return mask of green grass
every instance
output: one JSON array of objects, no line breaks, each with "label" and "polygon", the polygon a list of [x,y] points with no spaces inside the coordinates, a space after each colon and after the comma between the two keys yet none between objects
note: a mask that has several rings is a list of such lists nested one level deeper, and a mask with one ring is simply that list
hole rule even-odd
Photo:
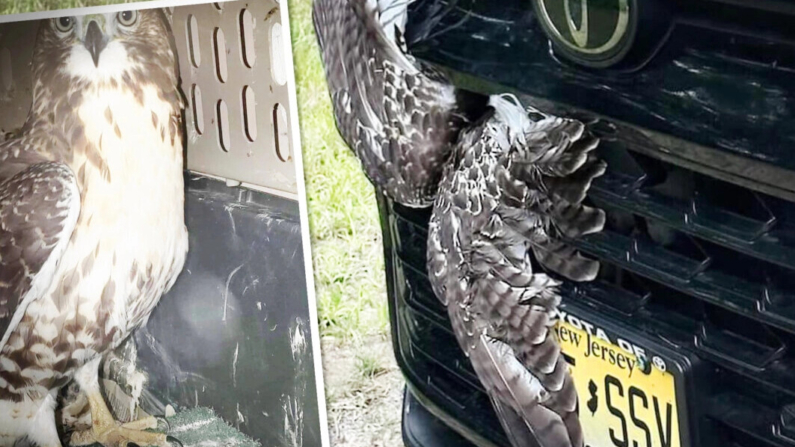
[{"label": "green grass", "polygon": [[[386,333],[388,328],[387,302],[385,297],[382,244],[374,191],[361,171],[358,161],[338,135],[333,118],[331,105],[311,19],[311,0],[289,0],[289,6],[306,185],[314,269],[321,335],[350,340],[362,341],[370,336]],[[123,0],[0,0],[0,13],[4,14],[118,3]]]},{"label": "green grass", "polygon": [[374,191],[362,172],[358,161],[341,139],[335,126],[324,74],[311,20],[311,0],[290,0],[289,6],[306,185],[308,201],[313,257],[321,330],[321,335],[359,339],[388,331],[387,302],[385,296],[382,244]]},{"label": "green grass", "polygon": [[384,363],[381,357],[367,352],[356,354],[356,368],[361,377],[367,379],[371,379],[388,371],[384,368]]}]

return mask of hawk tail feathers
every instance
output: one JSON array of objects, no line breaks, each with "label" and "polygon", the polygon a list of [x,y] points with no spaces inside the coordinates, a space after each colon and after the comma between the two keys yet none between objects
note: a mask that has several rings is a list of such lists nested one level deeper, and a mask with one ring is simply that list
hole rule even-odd
[{"label": "hawk tail feathers", "polygon": [[[582,122],[544,114],[530,107],[524,107],[516,97],[508,94],[491,96],[489,104],[495,109],[496,125],[503,127],[497,135],[505,135],[511,151],[502,178],[504,197],[514,203],[504,203],[499,212],[507,218],[506,222],[530,240],[537,260],[545,267],[575,281],[592,280],[598,272],[599,263],[583,257],[564,241],[601,231],[605,224],[605,212],[583,203],[594,179],[604,174],[607,165],[590,154],[598,145],[598,140],[590,135]],[[544,231],[539,233],[534,222],[539,222],[539,216],[543,216]]]},{"label": "hawk tail feathers", "polygon": [[503,403],[492,399],[492,404],[503,428],[512,446],[531,447],[545,447],[548,445],[564,445],[579,446],[584,445],[584,440],[577,413],[570,413],[563,417],[563,423],[569,431],[569,436],[570,444],[540,444],[538,439],[531,429],[527,425],[527,424],[515,410]]},{"label": "hawk tail feathers", "polygon": [[[542,266],[570,280],[577,281],[588,281],[594,279],[599,270],[599,262],[583,257],[573,246],[549,234],[549,230],[545,231],[538,231],[537,224],[540,220],[536,216],[541,213],[536,205],[525,208],[513,207],[501,204],[497,211],[502,219],[502,223],[529,242],[535,258]],[[548,215],[548,219],[555,230],[567,236],[575,237],[600,230],[604,226],[605,216],[602,210],[581,205],[572,205],[559,201]]]},{"label": "hawk tail feathers", "polygon": [[[600,140],[585,130],[580,122],[568,119],[556,118],[548,121],[552,129],[551,141],[562,149],[557,151],[550,151],[548,158],[543,158],[538,164],[539,170],[546,175],[552,177],[566,177],[579,169],[588,162],[592,151],[597,148]],[[563,131],[556,136],[554,131]],[[573,128],[572,123],[577,123]]]},{"label": "hawk tail feathers", "polygon": [[595,159],[586,163],[580,168],[563,177],[555,176],[543,176],[543,182],[546,187],[549,196],[554,199],[563,200],[569,203],[578,204],[582,202],[591,186],[593,180],[602,175],[606,169],[606,163],[600,160]]},{"label": "hawk tail feathers", "polygon": [[545,241],[535,241],[532,245],[533,254],[538,262],[546,268],[557,273],[570,280],[577,281],[589,281],[595,279],[598,273],[600,266],[599,262],[584,257],[573,247],[563,242],[552,239],[548,239]]},{"label": "hawk tail feathers", "polygon": [[[542,447],[582,447],[581,430],[575,414],[573,431],[565,422],[569,419],[569,412],[546,405],[555,401],[555,395],[560,392],[546,390],[541,381],[518,360],[510,347],[501,341],[490,338],[486,335],[479,335],[476,349],[470,349],[470,359],[477,374],[487,391],[500,417],[502,425],[516,447],[531,445]],[[564,392],[574,392],[569,389]]]},{"label": "hawk tail feathers", "polygon": [[573,204],[560,200],[554,204],[549,215],[554,226],[557,230],[565,236],[572,239],[582,236],[595,233],[602,230],[606,221],[606,217],[604,211],[600,209],[580,204]]}]

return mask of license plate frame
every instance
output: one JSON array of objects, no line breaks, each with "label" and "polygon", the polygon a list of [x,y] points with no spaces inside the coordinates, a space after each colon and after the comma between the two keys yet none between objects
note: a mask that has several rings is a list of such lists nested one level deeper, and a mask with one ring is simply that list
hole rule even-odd
[{"label": "license plate frame", "polygon": [[[690,447],[689,409],[686,397],[688,393],[688,378],[692,370],[689,356],[651,338],[636,328],[616,322],[615,318],[609,318],[592,308],[582,307],[565,299],[558,313],[559,322],[555,327],[555,333],[559,338],[564,356],[569,363],[576,363],[571,367],[579,397],[579,410],[585,436],[586,447],[633,447],[636,441],[638,447]],[[612,365],[604,365],[592,356],[588,359],[582,359],[586,350],[584,334],[600,347],[612,347],[614,352],[606,354],[608,364],[610,355],[623,355],[623,359]],[[560,340],[561,328],[578,331],[582,338],[577,352],[573,352],[571,334],[566,334],[570,340]],[[629,378],[628,360],[637,360],[638,353],[644,355],[649,365],[650,374],[646,374],[639,369],[643,366],[636,363]],[[651,444],[647,444],[644,430],[637,423],[638,419],[650,431]],[[670,423],[671,435],[666,443],[659,440],[664,439],[666,423]],[[673,403],[670,418],[666,420],[665,402]],[[615,371],[618,363],[622,363],[624,376],[616,377]],[[609,407],[606,401],[605,388],[610,388],[612,400]],[[636,407],[635,413],[627,412],[631,398]],[[658,385],[650,391],[648,379],[652,378]],[[608,375],[619,381],[606,384]],[[595,383],[597,390],[589,390],[590,381]],[[645,394],[647,408],[643,408],[643,398],[638,395]],[[629,389],[632,385],[636,388],[630,399]],[[668,387],[668,396],[662,395],[664,387]],[[611,408],[621,413],[621,417],[611,412]],[[656,414],[654,408],[654,396],[658,405]],[[664,365],[665,373],[660,373],[660,365]],[[576,367],[577,359],[580,359],[580,370]],[[655,418],[648,420],[649,414],[654,414]],[[664,377],[669,382],[660,384]],[[595,394],[597,398],[595,405],[592,398]],[[678,439],[674,436],[678,427]],[[623,395],[616,393],[621,388]],[[589,411],[596,406],[596,412]],[[594,367],[598,362],[599,368]]]}]

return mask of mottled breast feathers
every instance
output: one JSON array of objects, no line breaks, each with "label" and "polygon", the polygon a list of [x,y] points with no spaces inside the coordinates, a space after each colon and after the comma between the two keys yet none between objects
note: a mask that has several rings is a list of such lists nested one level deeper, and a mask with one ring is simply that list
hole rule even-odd
[{"label": "mottled breast feathers", "polygon": [[181,271],[186,256],[188,240],[184,219],[183,141],[179,90],[179,71],[168,18],[161,9],[100,13],[30,22],[39,29],[31,60],[31,106],[24,126],[0,146],[0,445],[9,445],[26,436],[38,444],[54,445],[55,419],[47,403],[85,365],[112,349],[148,318],[163,293],[169,289]]}]

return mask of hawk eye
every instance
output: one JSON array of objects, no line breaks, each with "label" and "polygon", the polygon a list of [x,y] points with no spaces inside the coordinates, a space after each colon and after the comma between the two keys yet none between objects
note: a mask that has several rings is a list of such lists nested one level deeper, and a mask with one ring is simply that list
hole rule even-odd
[{"label": "hawk eye", "polygon": [[138,19],[138,11],[122,11],[117,14],[117,19],[120,25],[128,27],[134,25]]},{"label": "hawk eye", "polygon": [[75,22],[74,17],[62,17],[55,20],[55,26],[58,31],[64,33],[71,31],[74,26]]}]

